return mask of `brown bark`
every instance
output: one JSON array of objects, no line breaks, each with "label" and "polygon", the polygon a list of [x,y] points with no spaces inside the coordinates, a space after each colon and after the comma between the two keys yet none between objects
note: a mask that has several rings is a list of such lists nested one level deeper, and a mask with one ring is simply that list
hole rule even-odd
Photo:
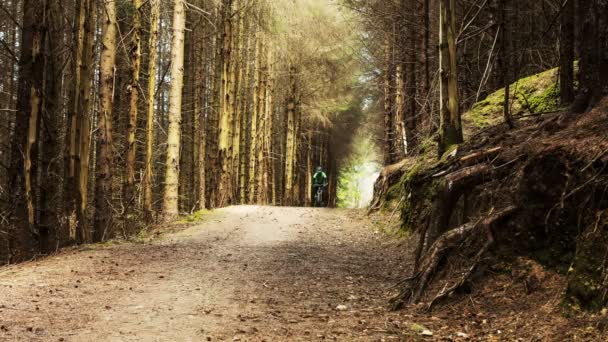
[{"label": "brown bark", "polygon": [[127,145],[126,168],[126,175],[124,191],[124,198],[126,202],[126,214],[129,215],[133,208],[135,200],[135,182],[136,145],[136,136],[138,113],[140,86],[141,52],[141,20],[142,0],[132,0],[133,7],[132,30],[132,38],[129,52],[130,56],[130,78],[128,87],[130,99],[129,100],[129,120],[127,128]]},{"label": "brown bark", "polygon": [[153,211],[153,193],[152,186],[153,182],[154,126],[154,122],[156,86],[156,67],[157,53],[156,53],[158,38],[158,25],[160,14],[160,0],[150,0],[151,11],[150,14],[150,26],[148,71],[148,86],[146,134],[146,154],[144,184],[144,207],[145,217],[148,222],[152,221]]},{"label": "brown bark", "polygon": [[394,156],[394,117],[391,86],[393,77],[393,68],[392,57],[394,46],[393,41],[387,38],[384,43],[385,50],[384,77],[384,131],[383,154],[384,165],[388,165],[392,164]]},{"label": "brown bark", "polygon": [[456,15],[455,0],[440,0],[440,41],[439,45],[440,53],[440,77],[441,81],[440,118],[440,127],[439,148],[438,153],[440,156],[453,145],[460,144],[463,140],[458,92],[457,61],[456,28]]},{"label": "brown bark", "polygon": [[608,45],[608,2],[600,0],[588,0],[584,1],[579,1],[579,17],[582,22],[577,25],[581,25],[580,40],[580,55],[579,91],[573,109],[577,112],[585,111],[593,107],[600,99],[608,94],[608,54],[605,52]]},{"label": "brown bark", "polygon": [[43,129],[41,134],[41,177],[44,181],[40,185],[40,199],[41,207],[39,228],[40,234],[40,250],[45,253],[54,251],[58,248],[67,244],[68,238],[68,232],[61,225],[61,220],[64,216],[61,197],[61,187],[62,181],[61,177],[62,167],[61,163],[62,147],[60,139],[63,123],[63,88],[62,77],[63,73],[62,66],[63,61],[59,48],[64,43],[63,20],[62,10],[59,3],[54,3],[49,6],[48,15],[49,31],[47,48],[49,55],[45,68],[45,89],[47,96],[43,103],[46,113],[42,118]]},{"label": "brown bark", "polygon": [[232,110],[234,102],[233,97],[232,48],[233,35],[232,12],[232,0],[224,0],[224,29],[222,41],[222,74],[221,79],[222,85],[221,98],[221,112],[219,126],[219,156],[220,176],[218,198],[217,206],[222,207],[231,204],[233,201],[232,195],[233,191],[231,178],[232,174],[231,156],[232,130],[231,124],[233,119],[233,114]]},{"label": "brown bark", "polygon": [[23,5],[23,29],[21,35],[21,53],[19,61],[19,73],[16,108],[17,114],[11,146],[11,158],[9,184],[11,191],[11,202],[13,214],[17,221],[15,223],[18,230],[14,231],[14,236],[10,237],[16,240],[15,246],[26,250],[35,249],[35,240],[39,234],[37,224],[35,201],[36,197],[36,182],[38,155],[37,142],[41,115],[45,57],[43,51],[44,43],[46,38],[45,17],[48,2],[36,3],[30,0],[24,0]]},{"label": "brown bark", "polygon": [[178,198],[179,194],[179,177],[181,121],[182,121],[182,101],[184,54],[184,40],[186,21],[186,4],[184,0],[176,0],[173,9],[173,32],[171,54],[171,85],[169,99],[169,125],[167,135],[167,149],[165,179],[165,187],[163,199],[163,221],[169,222],[175,219],[179,214]]},{"label": "brown bark", "polygon": [[565,3],[561,11],[560,48],[560,94],[562,104],[570,104],[574,99],[574,70],[575,48],[575,0],[568,0]]},{"label": "brown bark", "polygon": [[102,22],[102,47],[100,67],[100,107],[97,131],[97,154],[95,208],[94,231],[94,241],[102,241],[113,237],[113,211],[111,202],[113,191],[112,176],[113,152],[112,117],[113,109],[114,77],[116,54],[116,35],[117,31],[116,12],[116,2],[109,0],[104,1],[100,18]]}]

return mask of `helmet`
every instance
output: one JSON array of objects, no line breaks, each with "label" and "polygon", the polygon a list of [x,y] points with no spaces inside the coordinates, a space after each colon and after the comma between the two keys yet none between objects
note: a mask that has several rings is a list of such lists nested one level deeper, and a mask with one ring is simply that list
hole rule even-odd
[{"label": "helmet", "polygon": [[322,172],[323,170],[324,169],[320,166],[318,166],[316,170],[318,172]]}]

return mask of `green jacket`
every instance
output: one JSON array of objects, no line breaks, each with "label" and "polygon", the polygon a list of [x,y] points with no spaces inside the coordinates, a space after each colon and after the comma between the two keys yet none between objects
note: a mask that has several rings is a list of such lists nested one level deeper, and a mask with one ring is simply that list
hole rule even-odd
[{"label": "green jacket", "polygon": [[314,174],[313,179],[313,184],[316,185],[326,185],[327,183],[328,178],[325,172],[321,171],[318,171]]}]

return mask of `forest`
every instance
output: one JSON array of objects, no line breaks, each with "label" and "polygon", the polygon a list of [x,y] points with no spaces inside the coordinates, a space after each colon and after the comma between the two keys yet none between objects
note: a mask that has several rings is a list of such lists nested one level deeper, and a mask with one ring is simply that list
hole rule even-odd
[{"label": "forest", "polygon": [[[65,245],[104,241],[116,236],[129,237],[148,223],[169,222],[184,213],[239,204],[310,205],[313,166],[324,165],[330,178],[328,203],[335,204],[337,166],[331,131],[343,129],[347,124],[330,124],[335,116],[354,111],[352,72],[356,62],[348,50],[352,34],[336,15],[313,1],[293,4],[258,1],[191,2],[147,1],[42,1],[4,1],[2,17],[3,119],[2,132],[2,246],[0,258],[4,263],[20,260],[22,256],[51,252]],[[333,33],[328,37],[317,31],[319,22]],[[298,17],[284,14],[299,12],[306,13]],[[297,32],[305,26],[307,35]]]},{"label": "forest", "polygon": [[[240,329],[237,322],[197,318],[208,332],[192,332],[185,321],[180,331],[129,328],[135,340],[181,340],[207,333],[207,339],[302,340],[321,338],[376,340],[382,337],[456,339],[602,340],[607,337],[608,267],[608,2],[601,0],[0,0],[0,285],[11,284],[0,304],[0,339],[68,339],[72,318],[54,332],[50,321],[38,337],[35,327],[22,336],[7,326],[30,324],[37,316],[18,307],[34,294],[22,285],[41,281],[51,288],[64,284],[65,272],[106,272],[106,266],[86,264],[80,259],[111,259],[119,270],[107,270],[109,278],[88,274],[93,287],[111,278],[116,288],[131,287],[118,273],[155,280],[156,269],[171,273],[177,285],[205,278],[201,294],[214,293],[221,301],[198,300],[236,317],[222,288],[236,288],[255,297],[273,288],[268,300],[276,320],[292,300],[297,318],[280,316],[279,325],[297,324],[293,329],[271,330],[276,324]],[[251,269],[249,276],[219,273],[222,281],[212,282],[207,277],[228,258]],[[303,313],[319,298],[329,302],[329,330],[305,321],[326,313]],[[470,327],[466,313],[486,310],[502,328]],[[111,340],[114,333],[99,327],[75,334],[75,339]],[[363,324],[343,315],[357,305],[376,314]],[[90,290],[91,302],[109,308],[114,291]],[[141,289],[161,302],[170,287]],[[433,319],[433,311],[448,314],[459,304],[462,317]],[[487,292],[515,299],[507,304],[489,299]],[[46,279],[29,269],[31,261],[48,273]],[[13,309],[24,312],[12,320],[2,318]],[[284,270],[271,275],[264,273],[269,264]],[[374,320],[392,321],[391,326],[372,327]],[[398,323],[405,311],[417,322]],[[348,289],[339,290],[338,279],[348,279]],[[251,314],[264,309],[252,299]],[[535,327],[562,328],[542,333]],[[258,290],[247,287],[256,282],[264,285]],[[317,184],[318,174],[325,176],[325,184]],[[195,310],[184,304],[175,311]],[[528,325],[517,322],[516,311]]]}]

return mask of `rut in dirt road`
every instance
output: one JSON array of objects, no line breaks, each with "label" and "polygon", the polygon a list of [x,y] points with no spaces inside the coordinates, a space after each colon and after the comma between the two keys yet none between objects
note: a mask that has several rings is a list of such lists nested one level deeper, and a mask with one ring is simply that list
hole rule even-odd
[{"label": "rut in dirt road", "polygon": [[0,273],[0,321],[2,325],[0,340],[67,341],[154,341],[247,340],[305,340],[325,338],[374,340],[392,334],[383,327],[388,288],[396,279],[386,276],[403,274],[397,269],[389,270],[382,251],[395,244],[376,231],[373,223],[359,211],[253,207],[233,207],[211,213],[199,224],[145,244],[100,245],[69,252],[41,261],[7,268]]}]

